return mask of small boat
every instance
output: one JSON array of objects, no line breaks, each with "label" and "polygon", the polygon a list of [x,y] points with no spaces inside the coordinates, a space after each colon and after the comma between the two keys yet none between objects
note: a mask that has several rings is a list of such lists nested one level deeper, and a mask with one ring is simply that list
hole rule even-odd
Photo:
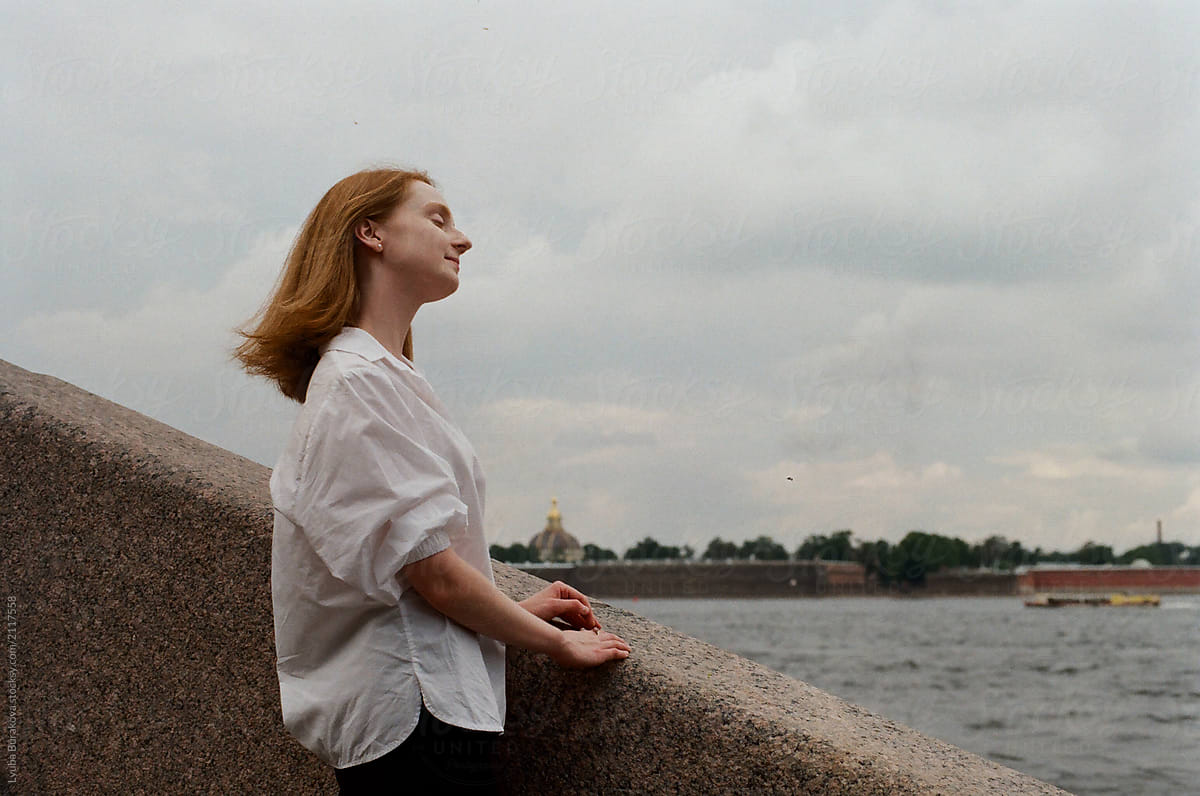
[{"label": "small boat", "polygon": [[1160,599],[1159,595],[1153,594],[1146,594],[1130,595],[1122,593],[1110,595],[1111,605],[1120,605],[1141,606],[1156,607],[1160,606]]},{"label": "small boat", "polygon": [[1057,607],[1081,605],[1158,607],[1161,601],[1159,595],[1153,594],[1140,594],[1132,595],[1125,593],[1114,593],[1098,595],[1094,594],[1058,594],[1054,595],[1042,593],[1024,601],[1026,607]]}]

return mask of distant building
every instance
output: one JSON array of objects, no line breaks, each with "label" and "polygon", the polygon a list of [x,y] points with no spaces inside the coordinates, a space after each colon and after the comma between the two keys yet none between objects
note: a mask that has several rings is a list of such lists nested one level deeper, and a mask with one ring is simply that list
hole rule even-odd
[{"label": "distant building", "polygon": [[561,514],[557,506],[557,498],[552,498],[552,506],[548,514],[545,528],[531,539],[529,546],[537,550],[540,560],[544,562],[565,562],[576,563],[583,559],[583,550],[577,539],[563,529]]}]

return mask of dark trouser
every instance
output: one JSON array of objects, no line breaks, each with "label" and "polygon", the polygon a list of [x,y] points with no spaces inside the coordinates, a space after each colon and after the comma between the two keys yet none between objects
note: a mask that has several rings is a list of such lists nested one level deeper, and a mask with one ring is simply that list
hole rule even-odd
[{"label": "dark trouser", "polygon": [[496,794],[500,793],[493,766],[493,755],[499,733],[468,730],[443,723],[430,714],[423,704],[417,726],[409,737],[398,747],[379,758],[363,764],[334,770],[341,796],[373,796],[387,794],[419,794],[428,793],[446,796],[453,794]]}]

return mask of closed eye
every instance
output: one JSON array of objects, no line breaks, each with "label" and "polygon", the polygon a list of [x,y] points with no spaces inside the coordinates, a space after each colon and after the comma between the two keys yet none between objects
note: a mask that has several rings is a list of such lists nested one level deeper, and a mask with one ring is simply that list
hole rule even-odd
[{"label": "closed eye", "polygon": [[448,207],[439,202],[428,202],[423,209],[431,214],[431,219],[436,219],[444,225],[447,222],[444,220],[452,216]]}]

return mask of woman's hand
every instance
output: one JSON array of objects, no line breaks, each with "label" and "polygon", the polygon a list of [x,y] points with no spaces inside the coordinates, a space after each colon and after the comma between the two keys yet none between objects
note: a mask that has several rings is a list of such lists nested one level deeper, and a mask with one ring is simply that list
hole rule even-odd
[{"label": "woman's hand", "polygon": [[593,614],[588,598],[579,591],[560,581],[555,582],[519,603],[525,610],[546,621],[561,619],[573,627],[583,630],[600,630],[600,624]]},{"label": "woman's hand", "polygon": [[[502,642],[547,655],[565,667],[582,668],[629,656],[629,645],[613,634],[600,631],[586,597],[562,583],[556,583],[519,604],[500,591],[491,580],[462,559],[451,548],[406,565],[402,571],[411,586],[432,608],[471,630]],[[579,630],[562,630],[546,620],[562,616],[588,628]]]},{"label": "woman's hand", "polygon": [[613,660],[625,659],[630,653],[630,647],[624,640],[612,633],[595,630],[577,630],[575,631],[561,631],[562,641],[558,648],[548,653],[555,662],[564,667],[571,668],[588,668]]}]

